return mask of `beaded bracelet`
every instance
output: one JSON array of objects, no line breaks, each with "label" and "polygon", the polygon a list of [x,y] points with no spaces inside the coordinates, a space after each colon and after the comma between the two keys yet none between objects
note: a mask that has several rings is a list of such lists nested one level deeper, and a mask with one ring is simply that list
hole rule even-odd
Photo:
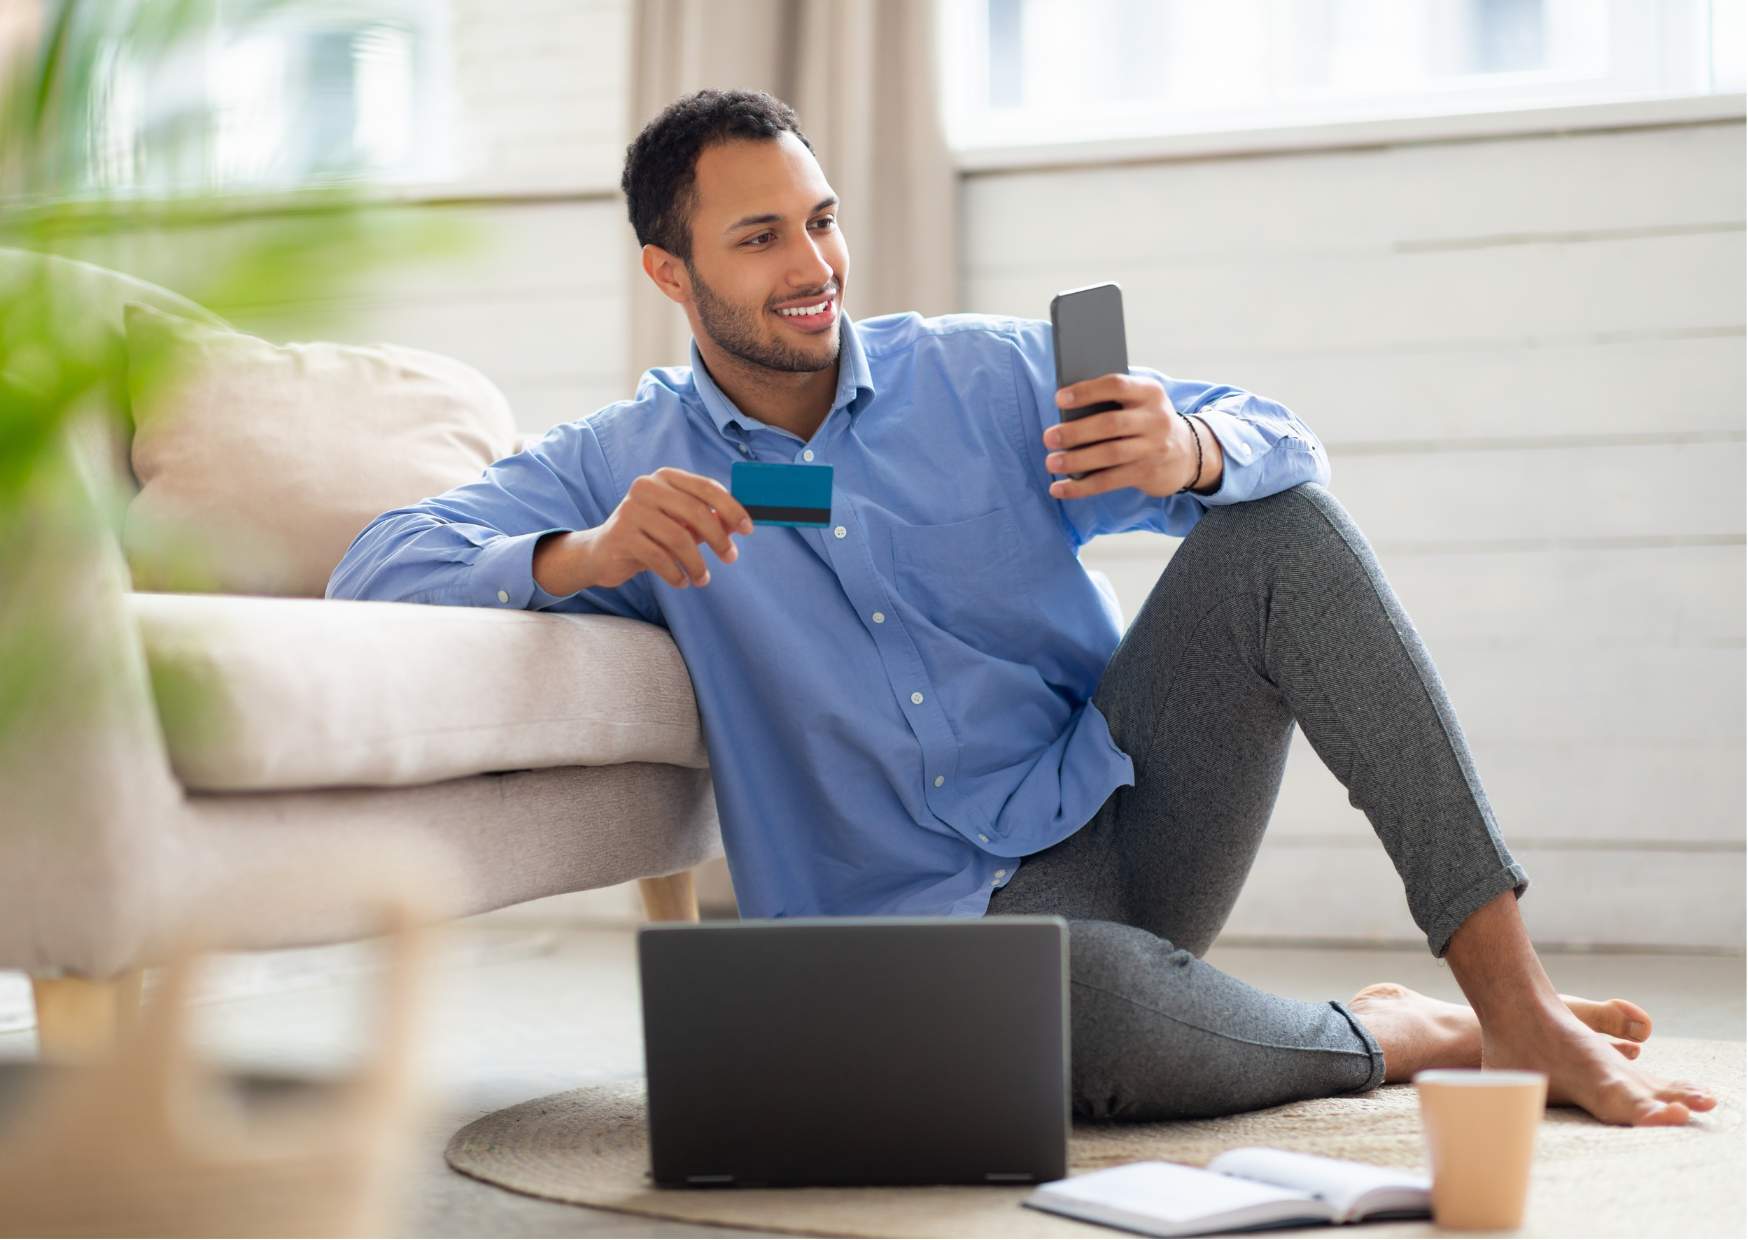
[{"label": "beaded bracelet", "polygon": [[1189,427],[1196,445],[1197,466],[1193,481],[1180,488],[1180,492],[1193,490],[1195,486],[1199,484],[1203,468],[1203,451],[1199,435],[1195,430],[1194,425],[1189,416],[1174,410],[1186,423]]}]

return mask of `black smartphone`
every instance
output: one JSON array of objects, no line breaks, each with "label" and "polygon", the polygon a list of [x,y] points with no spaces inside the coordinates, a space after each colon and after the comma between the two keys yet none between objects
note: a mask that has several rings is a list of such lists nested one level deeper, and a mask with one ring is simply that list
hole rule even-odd
[{"label": "black smartphone", "polygon": [[[1050,305],[1054,347],[1057,389],[1109,374],[1128,374],[1128,368],[1121,291],[1117,283],[1106,283],[1057,293]],[[1104,401],[1060,411],[1062,422],[1122,407],[1116,402]],[[1070,478],[1083,478],[1085,473],[1072,473]]]}]

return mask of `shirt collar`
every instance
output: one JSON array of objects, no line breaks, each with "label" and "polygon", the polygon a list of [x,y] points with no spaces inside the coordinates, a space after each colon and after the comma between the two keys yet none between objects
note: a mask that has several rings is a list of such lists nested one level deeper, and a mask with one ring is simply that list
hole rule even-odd
[{"label": "shirt collar", "polygon": [[[877,391],[854,321],[844,313],[840,326],[839,379],[831,410],[844,407],[852,414],[859,395],[864,392],[871,396]],[[691,371],[695,387],[706,409],[720,432],[727,434],[730,423],[737,423],[742,427],[767,425],[757,419],[740,411],[718,386],[707,370],[695,339],[690,344]]]}]

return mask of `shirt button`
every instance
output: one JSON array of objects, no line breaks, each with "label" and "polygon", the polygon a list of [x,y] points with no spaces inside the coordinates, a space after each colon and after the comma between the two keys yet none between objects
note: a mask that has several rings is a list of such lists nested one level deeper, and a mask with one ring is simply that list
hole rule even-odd
[{"label": "shirt button", "polygon": [[979,833],[978,838],[979,842],[984,843],[989,843],[989,837],[985,834]]},{"label": "shirt button", "polygon": [[915,704],[922,704],[924,697],[922,693],[918,692],[913,692],[911,695],[911,701]]},{"label": "shirt button", "polygon": [[933,781],[934,787],[942,787],[945,781],[943,776],[937,775]]},{"label": "shirt button", "polygon": [[847,535],[847,531],[845,527],[840,525],[834,528],[834,536],[839,539],[844,539]]},{"label": "shirt button", "polygon": [[814,458],[814,453],[810,448],[803,451],[802,456],[803,460],[811,462]]},{"label": "shirt button", "polygon": [[883,612],[879,611],[875,611],[871,617],[874,623],[879,624],[884,623],[886,618]]},{"label": "shirt button", "polygon": [[508,592],[500,589],[497,593],[497,598],[500,603],[508,603],[509,597]]}]

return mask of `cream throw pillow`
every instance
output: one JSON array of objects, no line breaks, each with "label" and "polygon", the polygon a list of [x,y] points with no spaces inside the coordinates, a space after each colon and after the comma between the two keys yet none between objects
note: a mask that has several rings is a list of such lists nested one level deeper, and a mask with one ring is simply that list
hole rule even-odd
[{"label": "cream throw pillow", "polygon": [[437,354],[398,346],[357,347],[330,343],[274,344],[252,336],[200,324],[132,303],[125,312],[134,434],[131,463],[142,488],[128,509],[123,538],[136,589],[322,597],[332,570],[360,530],[383,511],[420,501],[478,477],[487,465],[516,451],[517,438],[508,402],[477,369]]}]

